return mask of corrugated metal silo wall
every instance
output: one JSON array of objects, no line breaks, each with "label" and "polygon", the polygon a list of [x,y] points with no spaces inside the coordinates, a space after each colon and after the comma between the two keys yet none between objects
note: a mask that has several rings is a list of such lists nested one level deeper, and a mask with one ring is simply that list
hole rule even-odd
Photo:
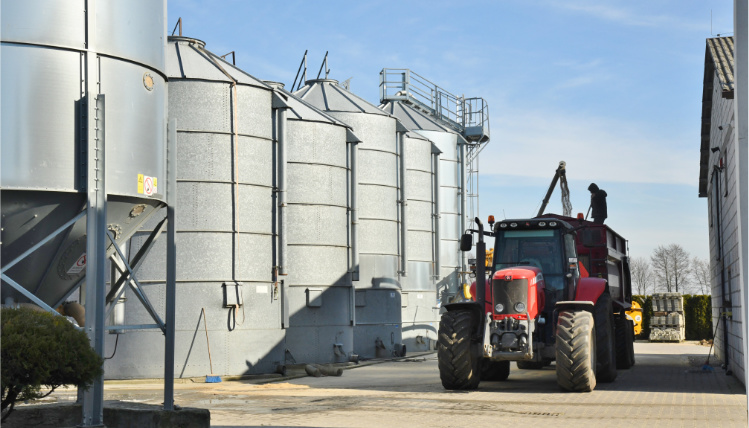
[{"label": "corrugated metal silo wall", "polygon": [[[88,121],[87,91],[92,97],[105,96],[103,111],[96,110],[99,119],[103,118],[106,143],[106,190],[108,194],[107,221],[119,242],[125,240],[165,201],[164,194],[144,195],[138,188],[138,173],[166,180],[165,150],[166,124],[166,81],[163,76],[166,2],[139,0],[131,2],[90,1],[90,10],[97,10],[94,29],[88,26],[86,1],[7,0],[1,3],[2,34],[1,63],[2,108],[0,150],[2,198],[2,261],[9,262],[71,219],[83,209],[85,204],[87,134],[97,123],[93,117]],[[82,219],[6,272],[11,277],[52,306],[85,275],[85,270],[71,269],[86,253],[86,220]],[[4,285],[3,298],[20,296]],[[152,86],[144,85],[146,75],[152,79]],[[134,208],[139,207],[140,215],[130,216]],[[86,69],[87,61],[98,66]]]},{"label": "corrugated metal silo wall", "polygon": [[[281,328],[281,303],[272,281],[273,252],[273,151],[270,89],[237,84],[237,121],[239,134],[237,152],[238,185],[233,183],[232,91],[229,83],[174,78],[169,84],[169,116],[177,120],[178,182],[177,245],[177,276],[175,373],[177,377],[203,376],[207,374],[236,375],[272,372],[284,360],[284,332]],[[161,377],[163,371],[162,332],[153,330],[122,334],[115,358],[106,363],[106,377],[113,378]],[[164,264],[145,263],[138,274],[158,313],[164,312]],[[125,313],[126,324],[151,323],[149,315],[129,292]],[[141,247],[147,235],[143,232],[132,239],[132,252]],[[239,293],[243,299],[243,306],[237,309],[224,307]],[[153,251],[158,260],[165,250],[163,240]],[[209,363],[209,342],[213,370]],[[233,194],[238,188],[236,203]],[[242,283],[235,289],[235,281]],[[208,340],[204,331],[207,324]]]},{"label": "corrugated metal silo wall", "polygon": [[408,265],[407,276],[401,279],[402,287],[402,340],[408,351],[421,351],[433,349],[437,339],[437,333],[440,315],[438,307],[434,276],[434,260],[435,238],[433,224],[434,207],[433,190],[435,188],[432,157],[432,143],[427,139],[405,137],[404,142],[405,148],[408,243],[407,248]]},{"label": "corrugated metal silo wall", "polygon": [[359,281],[354,282],[356,289],[356,325],[354,331],[354,349],[361,357],[368,358],[391,356],[394,345],[402,343],[401,320],[401,287],[399,275],[399,233],[398,180],[399,163],[395,119],[384,115],[360,113],[337,112],[331,111],[330,115],[351,126],[362,141],[359,145],[358,181],[360,254]]},{"label": "corrugated metal silo wall", "polygon": [[463,231],[464,223],[461,217],[460,197],[461,173],[459,150],[460,137],[455,133],[421,130],[417,130],[417,132],[430,140],[441,150],[440,159],[439,183],[440,189],[439,201],[440,221],[440,266],[439,279],[437,285],[438,297],[442,304],[448,303],[449,299],[459,292],[461,261],[463,254],[460,250],[460,237]]},{"label": "corrugated metal silo wall", "polygon": [[283,279],[289,296],[290,326],[287,331],[287,347],[294,361],[322,363],[346,361],[353,350],[353,330],[351,326],[351,312],[352,290],[348,268],[348,166],[346,128],[337,124],[307,120],[287,120],[288,155],[287,168],[288,207],[287,224],[288,257],[287,261],[288,275]]}]

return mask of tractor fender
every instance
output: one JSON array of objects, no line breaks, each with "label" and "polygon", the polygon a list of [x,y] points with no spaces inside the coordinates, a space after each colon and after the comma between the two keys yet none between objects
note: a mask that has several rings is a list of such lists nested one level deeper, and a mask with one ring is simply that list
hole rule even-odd
[{"label": "tractor fender", "polygon": [[575,298],[575,301],[585,301],[592,302],[595,304],[606,289],[607,284],[607,280],[600,278],[592,278],[581,278],[579,281]]},{"label": "tractor fender", "polygon": [[476,333],[478,337],[483,337],[484,323],[484,314],[478,302],[457,302],[455,303],[450,303],[443,306],[448,312],[455,311],[469,311],[471,315],[473,325],[476,327]]},{"label": "tractor fender", "polygon": [[586,311],[594,315],[594,303],[590,301],[558,301],[555,306],[555,310],[557,313],[563,311]]}]

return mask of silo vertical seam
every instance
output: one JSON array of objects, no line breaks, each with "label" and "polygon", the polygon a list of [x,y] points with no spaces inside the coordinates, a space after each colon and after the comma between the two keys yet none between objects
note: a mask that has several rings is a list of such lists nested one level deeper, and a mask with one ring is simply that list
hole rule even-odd
[{"label": "silo vertical seam", "polygon": [[237,94],[237,82],[219,63],[212,55],[207,52],[200,46],[197,48],[231,81],[232,101],[232,148],[234,157],[233,161],[234,165],[232,176],[234,191],[232,203],[232,225],[233,229],[232,238],[232,249],[233,253],[232,264],[232,281],[236,282],[237,277],[238,249],[238,209],[239,205],[238,182],[238,140],[237,107],[238,103]]}]

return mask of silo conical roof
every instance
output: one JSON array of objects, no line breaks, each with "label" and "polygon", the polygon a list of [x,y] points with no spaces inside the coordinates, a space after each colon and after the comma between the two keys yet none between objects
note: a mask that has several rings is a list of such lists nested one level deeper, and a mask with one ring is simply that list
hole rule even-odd
[{"label": "silo conical roof", "polygon": [[282,84],[277,82],[265,81],[264,83],[269,85],[276,90],[279,95],[283,97],[289,108],[289,119],[316,122],[330,123],[351,129],[351,126],[329,115],[298,96],[286,90]]},{"label": "silo conical roof", "polygon": [[295,93],[296,96],[314,105],[323,107],[325,111],[340,112],[365,113],[381,115],[388,115],[388,114],[367,101],[347,90],[339,86],[337,80],[329,79],[313,79],[305,82],[306,86]]},{"label": "silo conical roof", "polygon": [[390,101],[379,107],[384,111],[400,120],[406,128],[416,131],[427,131],[448,132],[458,134],[457,132],[449,127],[433,116],[407,103],[400,101]]},{"label": "silo conical roof", "polygon": [[232,83],[231,78],[238,84],[253,86],[270,89],[270,87],[258,79],[250,75],[206,49],[204,41],[194,38],[178,36],[169,36],[167,50],[167,65],[166,72],[169,79],[197,79],[220,82]]}]

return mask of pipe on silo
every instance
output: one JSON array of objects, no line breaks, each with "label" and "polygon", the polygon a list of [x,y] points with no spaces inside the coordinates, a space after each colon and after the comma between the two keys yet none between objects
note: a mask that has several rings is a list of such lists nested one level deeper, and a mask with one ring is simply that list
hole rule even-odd
[{"label": "pipe on silo", "polygon": [[278,217],[277,221],[278,227],[278,269],[279,275],[287,275],[287,226],[287,162],[288,144],[286,135],[287,115],[288,104],[285,101],[285,97],[278,92],[274,90],[272,100],[272,107],[276,112],[276,121],[273,123],[276,128],[276,134],[278,147],[277,170]]},{"label": "pipe on silo", "polygon": [[434,270],[433,274],[435,278],[440,278],[441,263],[440,254],[441,246],[440,223],[440,199],[439,195],[440,191],[440,157],[441,151],[432,143],[433,169],[434,173],[433,190],[434,207],[433,214],[435,240],[434,259]]},{"label": "pipe on silo", "polygon": [[[461,234],[465,231],[466,227],[466,168],[465,149],[466,141],[464,140],[459,142],[459,161],[460,183],[459,202],[460,200],[460,212],[458,229]],[[465,257],[465,253],[461,253],[461,263],[460,261],[461,272],[466,272]]]},{"label": "pipe on silo", "polygon": [[352,281],[359,281],[359,262],[358,227],[359,223],[358,212],[358,154],[358,145],[361,141],[351,130],[347,130],[347,142],[349,145],[351,182],[350,183],[350,193],[351,197],[350,208],[351,260],[351,275]]},{"label": "pipe on silo", "polygon": [[400,189],[401,225],[401,251],[400,255],[401,269],[400,273],[402,277],[407,277],[407,254],[408,242],[407,238],[408,234],[407,209],[406,184],[406,171],[405,148],[405,132],[402,131],[398,133],[400,164]]}]

